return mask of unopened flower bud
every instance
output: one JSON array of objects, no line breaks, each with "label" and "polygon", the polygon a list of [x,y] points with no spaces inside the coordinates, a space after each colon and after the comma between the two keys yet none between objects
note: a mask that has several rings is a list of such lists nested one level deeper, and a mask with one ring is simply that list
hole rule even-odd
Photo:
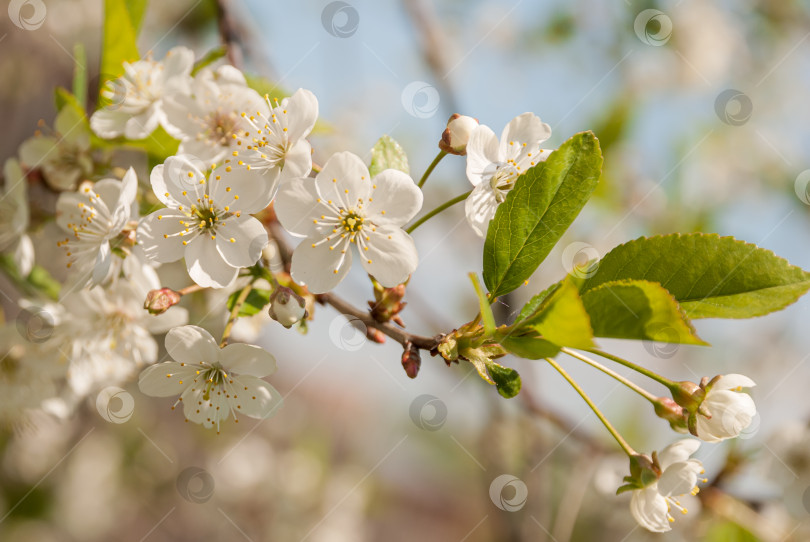
[{"label": "unopened flower bud", "polygon": [[654,404],[654,409],[657,416],[668,421],[672,429],[681,432],[687,432],[687,414],[684,409],[673,400],[665,397],[660,397]]},{"label": "unopened flower bud", "polygon": [[148,292],[144,305],[144,308],[151,314],[156,315],[164,313],[171,307],[177,304],[180,300],[181,294],[169,288],[162,288],[160,289],[152,290]]},{"label": "unopened flower bud", "polygon": [[439,143],[439,148],[448,153],[462,156],[466,155],[466,148],[471,134],[479,125],[478,120],[471,117],[457,114],[453,114],[448,121],[446,128]]},{"label": "unopened flower bud", "polygon": [[401,359],[402,365],[409,378],[414,379],[418,374],[421,364],[421,358],[419,349],[409,342],[405,346]]},{"label": "unopened flower bud", "polygon": [[286,328],[289,328],[307,316],[306,306],[305,300],[291,289],[284,287],[280,287],[270,296],[270,301],[269,316],[278,322]]},{"label": "unopened flower bud", "polygon": [[690,381],[677,382],[677,388],[672,389],[672,396],[675,402],[687,411],[691,413],[696,411],[700,405],[704,397],[704,391],[702,387]]}]

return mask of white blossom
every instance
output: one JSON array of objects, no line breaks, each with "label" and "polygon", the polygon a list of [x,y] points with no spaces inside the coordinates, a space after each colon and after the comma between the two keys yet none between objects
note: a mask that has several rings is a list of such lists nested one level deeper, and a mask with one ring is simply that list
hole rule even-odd
[{"label": "white blossom", "polygon": [[215,71],[205,68],[194,77],[190,94],[178,93],[166,97],[163,107],[168,122],[173,128],[172,135],[181,140],[178,154],[190,154],[208,163],[216,163],[241,148],[241,141],[237,140],[237,135],[251,129],[251,125],[241,116],[242,112],[249,111],[254,112],[266,107],[264,101],[256,91],[248,87],[244,76],[238,69],[225,65]]},{"label": "white blossom", "polygon": [[4,165],[4,188],[0,195],[0,252],[11,252],[18,270],[22,276],[28,276],[34,263],[34,250],[32,242],[26,232],[29,224],[29,214],[27,196],[27,180],[17,160],[13,159],[7,159]]},{"label": "white blossom", "polygon": [[231,344],[221,348],[207,331],[196,326],[188,325],[172,329],[166,336],[165,346],[173,361],[153,365],[142,372],[139,378],[139,386],[142,392],[148,395],[160,397],[179,396],[178,402],[182,402],[186,419],[208,428],[216,426],[219,431],[220,422],[232,415],[237,422],[239,413],[254,418],[266,418],[275,412],[282,402],[279,392],[262,378],[276,371],[276,362],[273,356],[258,346],[239,343]]},{"label": "white blossom", "polygon": [[45,182],[56,191],[74,190],[79,182],[91,174],[93,170],[93,161],[90,153],[91,149],[90,133],[82,112],[69,105],[62,108],[55,118],[53,133],[44,134],[40,133],[24,142],[19,148],[20,160],[26,167],[32,169],[37,168],[41,170]]},{"label": "white blossom", "polygon": [[123,135],[129,139],[143,139],[153,132],[161,124],[171,133],[174,129],[166,120],[163,108],[163,97],[180,92],[188,94],[190,90],[190,75],[194,62],[194,54],[189,48],[177,47],[168,52],[162,61],[155,61],[150,58],[124,64],[124,75],[108,83],[101,95],[111,103],[94,113],[90,120],[91,129],[102,138],[115,138]]},{"label": "white blossom", "polygon": [[175,156],[167,159],[164,165],[155,166],[151,175],[151,183],[156,196],[167,207],[156,211],[141,220],[136,236],[147,258],[159,262],[172,262],[184,257],[189,275],[200,286],[218,288],[227,286],[236,278],[239,268],[251,266],[257,262],[269,239],[260,221],[249,215],[265,209],[273,197],[269,186],[258,181],[247,169],[227,166],[214,169],[210,176],[203,172],[205,166],[191,156]]},{"label": "white blossom", "polygon": [[106,179],[93,183],[87,181],[81,184],[77,192],[62,192],[57,202],[56,222],[67,235],[64,239],[58,240],[57,245],[65,249],[68,260],[67,266],[77,277],[76,284],[83,286],[96,286],[108,279],[111,273],[114,250],[122,239],[117,239],[133,217],[133,207],[137,193],[138,180],[134,171],[131,167],[121,181],[114,179]]},{"label": "white blossom", "polygon": [[[711,383],[696,415],[697,437],[708,442],[718,442],[725,439],[736,437],[750,425],[756,413],[756,406],[750,395],[742,392],[742,388],[750,388],[756,385],[750,378],[739,374],[728,374],[720,377],[715,382]],[[711,417],[705,416],[700,412],[707,412]]]},{"label": "white blossom", "polygon": [[684,439],[664,448],[657,456],[657,465],[660,469],[660,475],[657,480],[644,487],[633,490],[630,506],[631,513],[640,526],[654,532],[665,532],[671,530],[670,523],[674,522],[674,518],[670,511],[674,508],[684,514],[688,513],[677,498],[688,493],[694,494],[698,492],[698,476],[704,472],[702,464],[698,459],[689,459],[692,454],[696,452],[700,445],[699,441],[692,439]]},{"label": "white blossom", "polygon": [[514,186],[516,179],[527,170],[547,158],[551,151],[540,147],[541,143],[550,137],[551,131],[549,126],[532,113],[523,113],[508,123],[502,132],[500,142],[492,130],[483,124],[472,131],[467,144],[467,177],[475,187],[465,203],[465,210],[468,222],[479,236],[485,237],[489,223],[494,216],[497,208],[505,199],[507,194]]},{"label": "white blossom", "polygon": [[292,234],[307,238],[295,249],[292,259],[292,276],[296,281],[305,283],[313,293],[323,293],[332,289],[348,274],[352,261],[352,245],[356,246],[364,269],[385,287],[392,287],[404,282],[417,267],[418,257],[413,239],[401,229],[421,208],[423,197],[421,191],[406,173],[388,168],[371,179],[368,169],[361,159],[352,153],[342,152],[331,156],[315,179],[301,178],[283,184],[276,199],[275,209],[280,222]]}]

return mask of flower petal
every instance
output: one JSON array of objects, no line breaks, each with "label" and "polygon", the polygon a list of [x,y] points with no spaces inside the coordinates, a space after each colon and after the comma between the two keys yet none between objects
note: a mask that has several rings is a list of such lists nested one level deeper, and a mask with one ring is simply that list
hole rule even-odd
[{"label": "flower petal", "polygon": [[467,146],[467,154],[466,169],[467,177],[475,187],[481,183],[484,172],[492,169],[492,164],[499,162],[498,149],[498,141],[493,131],[487,125],[480,125],[472,131]]},{"label": "flower petal", "polygon": [[465,212],[467,220],[474,231],[481,237],[486,237],[486,233],[490,222],[494,217],[498,206],[498,202],[495,193],[488,182],[477,184],[465,202]]},{"label": "flower petal", "polygon": [[351,267],[352,255],[348,242],[343,242],[330,251],[330,246],[334,246],[332,242],[328,241],[315,245],[323,239],[307,238],[298,245],[293,254],[291,268],[291,273],[295,281],[305,283],[312,293],[324,293],[334,288],[346,275]]},{"label": "flower petal", "polygon": [[186,325],[169,330],[165,340],[165,347],[170,357],[178,362],[196,366],[199,366],[200,362],[207,364],[212,364],[219,361],[220,349],[214,338],[205,329],[192,325]]},{"label": "flower petal", "polygon": [[630,509],[631,513],[640,526],[652,532],[666,532],[671,530],[668,518],[668,506],[665,498],[658,493],[655,484],[642,489],[634,490],[630,505]]},{"label": "flower petal", "polygon": [[57,158],[59,153],[55,152],[58,146],[56,138],[45,136],[38,136],[29,139],[22,143],[19,150],[20,161],[30,168],[40,167],[43,162]]},{"label": "flower petal", "polygon": [[700,441],[695,439],[682,439],[664,448],[658,455],[659,465],[663,471],[671,465],[678,462],[682,462],[688,460],[690,456],[696,452],[700,446]]},{"label": "flower petal", "polygon": [[215,288],[223,288],[231,284],[238,274],[238,268],[229,265],[223,258],[217,248],[217,242],[204,232],[186,246],[185,257],[187,270],[191,278],[200,286]]},{"label": "flower petal", "polygon": [[258,346],[241,343],[234,343],[227,346],[221,350],[220,359],[223,368],[238,375],[249,375],[261,378],[273,373],[277,370],[277,365],[274,356],[262,348]]},{"label": "flower petal", "polygon": [[698,473],[703,469],[701,461],[692,459],[674,464],[665,469],[658,481],[658,491],[665,497],[672,496],[676,497],[690,492],[697,484],[697,479]]},{"label": "flower petal", "polygon": [[312,148],[310,143],[306,139],[301,139],[292,145],[285,155],[284,160],[284,164],[281,171],[281,180],[291,179],[298,177],[308,177],[312,168]]},{"label": "flower petal", "polygon": [[290,141],[296,141],[309,135],[315,124],[318,114],[318,102],[316,97],[311,91],[304,89],[298,89],[292,96],[282,102],[283,107],[286,109],[288,134]]},{"label": "flower petal", "polygon": [[347,209],[353,209],[359,200],[367,201],[372,192],[372,185],[368,169],[361,159],[353,153],[347,152],[338,152],[331,156],[324,165],[322,170],[316,177],[315,181],[322,197],[328,200],[334,200],[338,206]]},{"label": "flower petal", "polygon": [[153,190],[160,201],[169,207],[178,208],[182,205],[188,208],[195,203],[205,195],[205,185],[206,177],[204,171],[206,166],[202,161],[192,155],[179,155],[167,158],[164,164],[156,166],[152,171],[150,178]]},{"label": "flower petal", "polygon": [[247,214],[254,214],[266,208],[272,200],[277,188],[277,183],[273,182],[275,175],[268,171],[253,171],[243,167],[231,166],[216,168],[212,174],[210,181],[212,185],[210,194],[216,205],[220,207],[229,206],[232,212],[240,211]]},{"label": "flower petal", "polygon": [[161,111],[156,104],[152,104],[143,112],[130,117],[126,121],[124,129],[124,134],[126,138],[136,140],[143,139],[150,135],[158,126],[163,116]]},{"label": "flower petal", "polygon": [[177,362],[166,362],[150,366],[140,372],[138,385],[141,392],[147,395],[155,397],[161,397],[180,396],[192,383],[196,371],[195,367],[188,364],[184,366]]},{"label": "flower petal", "polygon": [[137,243],[142,247],[145,257],[150,261],[165,263],[176,261],[183,257],[186,248],[183,244],[184,239],[190,244],[198,233],[194,231],[184,236],[179,235],[186,227],[180,222],[184,222],[188,219],[183,213],[169,208],[156,211],[141,219],[136,234]]},{"label": "flower petal", "polygon": [[499,153],[501,158],[516,158],[520,153],[523,148],[523,143],[527,143],[526,147],[535,148],[539,147],[540,143],[548,139],[551,135],[551,129],[549,125],[541,121],[541,119],[533,113],[527,112],[516,117],[506,125],[502,133],[500,142]]},{"label": "flower petal", "polygon": [[423,195],[421,190],[409,175],[395,169],[386,169],[373,178],[372,182],[373,192],[366,210],[368,216],[375,216],[375,221],[383,221],[395,226],[403,226],[415,216],[421,208],[423,203]]},{"label": "flower petal", "polygon": [[238,386],[236,394],[228,399],[234,412],[244,414],[250,417],[261,419],[267,418],[276,412],[281,405],[283,400],[282,396],[273,386],[257,377],[246,375],[235,378],[234,387]]},{"label": "flower petal", "polygon": [[315,222],[326,209],[318,200],[320,198],[315,181],[307,178],[296,178],[282,183],[275,201],[274,208],[279,221],[285,229],[295,236],[314,237],[319,234],[320,230]]},{"label": "flower petal", "polygon": [[378,226],[375,231],[367,232],[369,239],[363,243],[359,244],[357,248],[364,247],[360,252],[361,262],[365,270],[375,278],[383,287],[393,287],[407,280],[408,276],[416,270],[418,263],[418,255],[413,239],[401,229],[388,226]]},{"label": "flower petal", "polygon": [[99,247],[98,253],[96,257],[92,273],[92,279],[90,284],[94,286],[102,283],[107,277],[109,273],[112,261],[111,248],[108,242],[102,242]]},{"label": "flower petal", "polygon": [[725,374],[712,386],[712,390],[736,390],[736,388],[746,388],[755,387],[756,383],[747,376],[739,374]]},{"label": "flower petal", "polygon": [[261,256],[262,251],[269,242],[267,232],[259,220],[249,216],[238,219],[234,217],[228,219],[217,228],[216,239],[217,250],[226,263],[234,267],[248,267],[256,263]]},{"label": "flower petal", "polygon": [[109,139],[115,138],[123,134],[126,128],[127,122],[130,118],[130,115],[122,111],[109,109],[102,109],[97,111],[91,116],[90,121],[91,128],[100,138]]},{"label": "flower petal", "polygon": [[118,185],[118,198],[112,205],[108,204],[109,209],[112,213],[113,227],[114,233],[120,232],[130,219],[132,211],[132,205],[137,194],[138,182],[134,169],[130,167],[125,174],[122,180]]}]

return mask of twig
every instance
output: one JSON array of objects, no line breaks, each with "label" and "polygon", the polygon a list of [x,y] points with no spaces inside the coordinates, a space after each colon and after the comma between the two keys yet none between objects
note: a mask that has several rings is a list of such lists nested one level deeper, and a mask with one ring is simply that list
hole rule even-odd
[{"label": "twig", "polygon": [[235,21],[231,14],[230,5],[232,0],[216,0],[217,12],[217,18],[219,34],[222,42],[227,50],[227,58],[230,64],[235,67],[241,69],[243,65],[243,55],[241,42]]}]

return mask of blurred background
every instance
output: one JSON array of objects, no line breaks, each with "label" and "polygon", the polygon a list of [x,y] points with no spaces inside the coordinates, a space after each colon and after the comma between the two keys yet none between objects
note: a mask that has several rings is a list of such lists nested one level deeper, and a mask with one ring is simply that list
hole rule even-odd
[{"label": "blurred background", "polygon": [[[221,42],[222,6],[248,71],[292,92],[301,86],[316,93],[324,126],[312,140],[318,164],[340,149],[366,156],[378,137],[388,133],[408,151],[412,176],[419,177],[433,158],[448,116],[457,112],[475,117],[498,133],[515,115],[532,110],[553,128],[552,149],[577,132],[590,129],[599,137],[605,156],[604,176],[594,198],[529,283],[497,307],[504,322],[515,315],[525,301],[582,261],[644,234],[701,231],[731,235],[770,249],[802,268],[810,268],[807,234],[810,229],[810,2],[794,0],[606,2],[447,0],[265,2],[260,0],[178,0],[150,3],[138,46],[160,58],[174,45],[188,45],[201,57]],[[410,380],[401,368],[398,344],[374,344],[328,307],[319,307],[305,336],[258,316],[239,323],[239,333],[272,351],[280,368],[270,379],[286,400],[274,419],[225,424],[220,435],[189,423],[164,400],[145,397],[133,383],[126,387],[136,404],[126,423],[108,423],[90,400],[65,422],[41,414],[0,433],[0,541],[183,541],[200,540],[419,541],[566,540],[639,541],[654,539],[635,524],[628,510],[629,496],[613,495],[628,464],[593,414],[551,368],[539,362],[506,358],[523,376],[523,392],[504,401],[466,365],[448,366],[425,355],[418,379]],[[678,519],[667,540],[810,540],[810,435],[808,299],[779,313],[747,321],[698,321],[697,330],[712,348],[600,341],[605,348],[680,381],[736,371],[753,377],[759,415],[740,440],[701,447],[710,483],[704,498],[683,501],[691,513]],[[42,25],[26,30],[0,10],[0,152],[5,160],[35,131],[38,119],[53,123],[53,86],[71,86],[74,44],[85,44],[90,81],[97,77],[104,3],[100,0],[30,0],[21,9],[47,8]],[[415,232],[421,262],[408,288],[403,318],[412,332],[429,335],[450,330],[475,316],[477,303],[465,273],[480,270],[483,243],[468,226],[458,205]],[[659,450],[677,438],[640,398],[572,358],[561,360],[638,451]],[[426,210],[469,189],[463,158],[447,156],[426,186]],[[360,307],[372,296],[367,279],[359,266],[337,290]],[[139,162],[139,178],[147,183],[147,165]]]}]

